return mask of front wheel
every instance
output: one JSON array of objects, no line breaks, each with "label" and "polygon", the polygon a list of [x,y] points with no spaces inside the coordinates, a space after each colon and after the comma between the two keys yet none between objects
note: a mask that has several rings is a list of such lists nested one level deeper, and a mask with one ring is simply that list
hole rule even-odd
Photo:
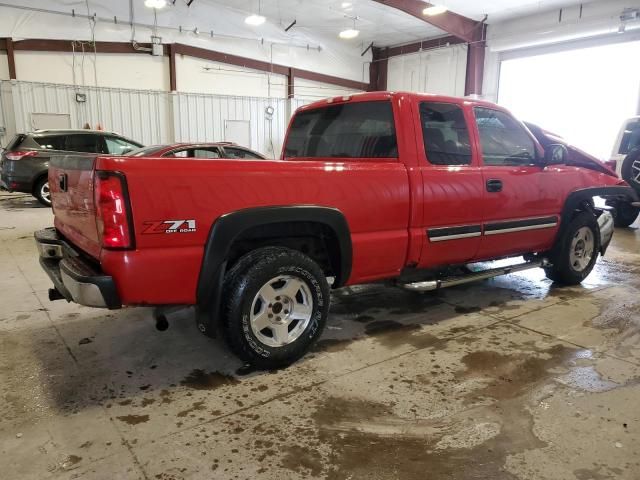
[{"label": "front wheel", "polygon": [[232,269],[225,279],[225,298],[223,326],[226,338],[232,350],[242,359],[260,369],[272,369],[285,367],[303,356],[322,333],[328,315],[329,305],[329,287],[322,269],[309,257],[295,250],[269,247],[252,252],[238,262],[241,268]]},{"label": "front wheel", "polygon": [[554,248],[554,252],[551,257],[552,266],[545,268],[546,276],[553,281],[569,285],[576,285],[580,283],[587,277],[594,267],[600,247],[600,241],[599,228],[595,216],[588,212],[581,212],[571,220],[562,237],[558,239],[558,243]]},{"label": "front wheel", "polygon": [[51,196],[48,182],[48,178],[41,178],[36,184],[34,190],[34,195],[39,202],[47,207],[51,207]]}]

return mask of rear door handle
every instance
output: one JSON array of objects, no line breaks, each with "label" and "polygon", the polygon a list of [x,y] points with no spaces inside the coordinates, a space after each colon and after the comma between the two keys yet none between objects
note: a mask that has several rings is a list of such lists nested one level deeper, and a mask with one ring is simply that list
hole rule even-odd
[{"label": "rear door handle", "polygon": [[503,184],[501,180],[497,179],[488,179],[486,182],[486,190],[489,192],[498,192],[502,191]]}]

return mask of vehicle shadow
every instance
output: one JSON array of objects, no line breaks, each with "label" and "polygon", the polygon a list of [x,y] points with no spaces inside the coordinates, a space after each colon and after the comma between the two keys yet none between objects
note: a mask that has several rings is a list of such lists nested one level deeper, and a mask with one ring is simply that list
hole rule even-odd
[{"label": "vehicle shadow", "polygon": [[0,197],[0,209],[3,209],[13,211],[36,208],[50,208],[43,205],[34,197],[28,194],[11,194],[4,192]]},{"label": "vehicle shadow", "polygon": [[[249,365],[245,365],[232,354],[221,339],[209,339],[197,330],[192,309],[185,309],[169,316],[170,329],[163,332],[155,330],[150,308],[134,308],[106,313],[100,310],[82,309],[83,314],[69,313],[52,318],[62,340],[54,348],[50,328],[44,326],[42,331],[26,331],[20,342],[30,342],[29,352],[7,352],[6,359],[34,357],[49,402],[59,411],[65,413],[77,412],[93,406],[144,405],[148,402],[168,403],[167,398],[190,396],[189,391],[209,391],[222,388],[228,399],[262,396],[262,391],[250,392],[265,382],[272,382],[272,372],[256,371]],[[449,320],[501,305],[511,300],[550,294],[550,289],[524,292],[482,282],[472,287],[454,287],[445,294],[441,292],[416,293],[379,284],[340,289],[332,294],[332,306],[326,328],[321,338],[308,354],[288,369],[277,372],[277,376],[288,389],[311,382],[329,354],[333,357],[331,363],[342,368],[354,359],[346,351],[354,343],[369,338],[389,348],[425,346],[418,337],[424,333],[425,341],[431,337],[429,326],[440,326]],[[454,321],[445,326],[454,335],[476,326],[460,327],[460,322]],[[473,299],[473,306],[464,300]],[[470,294],[475,287],[477,294]]]}]

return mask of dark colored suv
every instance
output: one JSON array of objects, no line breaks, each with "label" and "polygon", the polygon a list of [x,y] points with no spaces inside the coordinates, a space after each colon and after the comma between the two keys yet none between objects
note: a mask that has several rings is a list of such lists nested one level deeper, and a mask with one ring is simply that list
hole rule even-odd
[{"label": "dark colored suv", "polygon": [[0,187],[6,190],[33,194],[43,205],[50,206],[51,202],[47,178],[50,156],[72,152],[81,152],[103,154],[122,155],[143,146],[139,143],[112,132],[88,130],[40,130],[31,133],[23,134],[17,134],[9,143],[6,148],[0,155]]}]

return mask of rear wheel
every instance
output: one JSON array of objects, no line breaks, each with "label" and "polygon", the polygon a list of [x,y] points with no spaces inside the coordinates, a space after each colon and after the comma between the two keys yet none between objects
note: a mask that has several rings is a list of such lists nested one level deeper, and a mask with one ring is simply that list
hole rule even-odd
[{"label": "rear wheel", "polygon": [[640,148],[637,148],[628,153],[622,165],[621,172],[622,178],[630,184],[636,191],[640,191]]},{"label": "rear wheel", "polygon": [[241,259],[225,278],[224,313],[223,325],[225,336],[231,348],[240,358],[258,368],[271,369],[287,366],[304,355],[321,334],[326,322],[329,306],[329,288],[323,271],[311,258],[295,250],[270,247],[254,251]]},{"label": "rear wheel", "polygon": [[600,247],[600,239],[597,221],[594,215],[588,212],[581,212],[571,220],[562,238],[558,240],[559,244],[554,247],[554,253],[551,257],[552,266],[545,268],[546,276],[553,281],[569,285],[575,285],[580,283],[587,277],[594,267]]},{"label": "rear wheel", "polygon": [[36,182],[34,189],[34,193],[33,194],[38,201],[42,204],[49,207],[51,206],[51,196],[48,181],[49,180],[45,177]]},{"label": "rear wheel", "polygon": [[613,213],[614,221],[616,227],[625,228],[629,226],[634,223],[640,213],[640,208],[632,206],[628,201],[624,201],[620,200],[615,202],[614,207],[615,208]]}]

